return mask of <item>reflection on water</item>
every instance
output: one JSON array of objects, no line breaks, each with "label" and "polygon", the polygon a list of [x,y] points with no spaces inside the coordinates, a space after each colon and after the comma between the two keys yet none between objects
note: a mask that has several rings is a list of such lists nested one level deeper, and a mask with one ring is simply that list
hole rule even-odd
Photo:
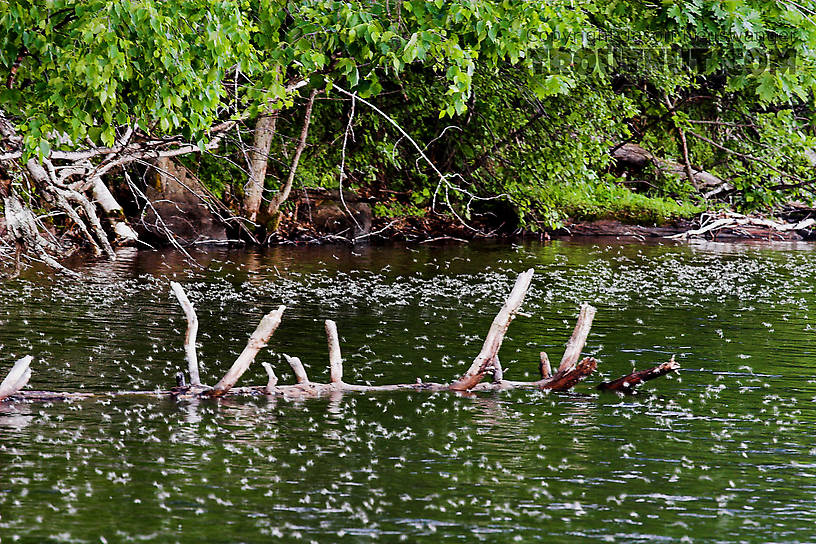
[{"label": "reflection on water", "polygon": [[[184,401],[104,398],[72,403],[0,405],[0,542],[183,542],[540,541],[544,542],[609,541],[795,542],[812,540],[816,483],[816,448],[811,432],[816,416],[816,354],[813,349],[816,261],[811,244],[627,244],[598,240],[507,246],[273,248],[265,251],[222,250],[194,253],[202,267],[190,267],[178,253],[121,250],[117,261],[84,265],[82,282],[36,272],[0,285],[0,366],[4,370],[19,356],[34,354],[32,387],[96,391],[170,386],[183,363],[184,318],[167,285],[172,278],[183,283],[199,312],[202,375],[212,383],[230,366],[263,313],[283,303],[289,308],[262,361],[271,362],[283,383],[294,382],[279,354],[299,355],[314,381],[328,380],[328,359],[322,320],[338,321],[347,381],[372,384],[448,380],[465,370],[517,273],[531,266],[537,270],[531,291],[501,350],[507,379],[533,379],[541,349],[557,361],[583,300],[599,308],[586,351],[600,359],[599,373],[567,395],[533,392],[475,395],[436,393],[341,394],[301,401],[267,398]],[[642,395],[626,398],[595,393],[598,381],[666,360],[673,353],[684,367],[682,373],[647,385]],[[264,369],[255,364],[241,382],[266,384]]]}]

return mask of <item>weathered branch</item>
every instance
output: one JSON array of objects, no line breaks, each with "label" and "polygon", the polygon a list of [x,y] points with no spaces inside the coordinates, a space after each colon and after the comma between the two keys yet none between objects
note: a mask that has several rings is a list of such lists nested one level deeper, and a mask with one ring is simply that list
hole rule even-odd
[{"label": "weathered branch", "polygon": [[585,344],[588,335],[597,309],[585,302],[581,307],[576,325],[572,335],[567,343],[564,354],[558,368],[558,372],[562,372],[571,367],[578,361]]},{"label": "weathered branch", "polygon": [[269,339],[279,325],[281,321],[285,306],[281,305],[278,309],[264,316],[256,329],[252,334],[245,348],[232,366],[222,379],[210,390],[205,393],[209,396],[222,396],[231,389],[249,367],[254,360],[258,352],[267,345]]},{"label": "weathered branch", "polygon": [[341,383],[343,374],[342,358],[337,329],[336,324],[333,320],[326,320],[325,323],[329,353],[330,369],[330,381],[333,383]]},{"label": "weathered branch", "polygon": [[675,235],[667,236],[667,238],[684,240],[693,237],[715,232],[724,229],[744,227],[757,227],[766,229],[770,232],[775,231],[781,233],[792,231],[797,231],[812,228],[816,223],[816,219],[812,218],[807,218],[795,223],[788,223],[755,217],[751,217],[731,212],[706,224],[697,229],[692,229]]},{"label": "weathered branch", "polygon": [[597,389],[605,391],[612,391],[626,393],[632,393],[637,385],[642,383],[662,376],[672,372],[676,371],[680,368],[680,364],[676,362],[673,355],[670,360],[654,367],[649,369],[634,372],[628,375],[612,381],[604,382],[598,385]]},{"label": "weathered branch", "polygon": [[539,372],[542,379],[549,378],[552,374],[551,366],[548,355],[545,351],[540,352],[540,357]]},{"label": "weathered branch", "polygon": [[126,220],[122,206],[118,203],[100,177],[96,176],[93,180],[93,184],[91,189],[94,200],[99,204],[109,221],[112,227],[114,232],[121,241],[125,243],[130,243],[138,241],[138,236]]},{"label": "weathered branch", "polygon": [[[283,355],[294,371],[297,383],[293,385],[280,385],[271,365],[263,362],[268,378],[265,386],[234,387],[237,382],[280,324],[285,307],[281,306],[264,317],[250,338],[245,349],[219,383],[211,389],[196,383],[188,387],[182,384],[168,391],[123,391],[103,393],[66,393],[43,391],[18,391],[28,382],[30,357],[20,360],[0,387],[0,399],[7,398],[26,400],[86,399],[96,397],[142,396],[172,396],[179,398],[232,395],[277,395],[300,398],[332,393],[353,392],[367,393],[401,391],[431,392],[444,391],[467,391],[473,393],[521,389],[564,391],[573,387],[592,373],[597,367],[597,361],[592,356],[577,361],[585,344],[596,309],[587,304],[582,305],[577,323],[558,370],[552,375],[547,354],[541,351],[539,367],[542,377],[539,381],[516,381],[504,380],[498,353],[510,322],[518,311],[529,288],[533,273],[531,268],[519,276],[513,289],[492,324],[480,353],[464,376],[452,384],[418,382],[406,384],[380,385],[363,385],[349,384],[342,381],[342,359],[336,325],[332,320],[325,321],[331,368],[331,382],[325,384],[310,382],[299,358]],[[195,349],[195,334],[197,323],[194,309],[180,285],[173,281],[171,285],[188,318],[188,332],[185,342],[185,352],[194,382],[198,382]],[[600,389],[627,391],[638,383],[658,377],[679,367],[673,360],[663,365],[600,385]],[[487,372],[493,373],[493,383],[479,383]]]},{"label": "weathered branch", "polygon": [[509,326],[519,309],[529,288],[533,274],[533,269],[531,268],[519,276],[512,291],[494,320],[487,334],[481,351],[465,374],[458,380],[451,384],[450,389],[455,390],[464,390],[471,389],[483,379],[488,367],[497,355]]},{"label": "weathered branch", "polygon": [[17,361],[7,376],[0,385],[0,400],[4,399],[18,392],[27,385],[31,375],[30,363],[34,360],[32,356],[25,356]]},{"label": "weathered branch", "polygon": [[498,354],[493,359],[492,364],[487,368],[492,374],[492,383],[498,383],[502,382],[504,378],[503,371]]},{"label": "weathered branch", "polygon": [[563,368],[559,368],[554,375],[532,383],[539,389],[548,389],[558,391],[563,391],[568,390],[591,374],[597,367],[597,360],[591,357],[586,357],[579,362],[571,364]]},{"label": "weathered branch", "polygon": [[197,357],[196,344],[196,340],[198,328],[198,321],[194,306],[190,301],[180,284],[172,281],[170,283],[172,290],[179,302],[186,316],[188,327],[186,332],[184,345],[185,351],[185,359],[187,363],[191,381],[191,385],[196,386],[201,385],[199,373],[199,367]]},{"label": "weathered branch", "polygon": [[268,363],[264,362],[262,364],[267,374],[268,378],[268,382],[266,386],[266,394],[274,394],[274,389],[278,382],[278,379],[274,372],[272,366]]},{"label": "weathered branch", "polygon": [[309,384],[310,382],[304,367],[300,359],[297,357],[290,356],[284,353],[283,356],[286,360],[292,369],[298,384]]}]

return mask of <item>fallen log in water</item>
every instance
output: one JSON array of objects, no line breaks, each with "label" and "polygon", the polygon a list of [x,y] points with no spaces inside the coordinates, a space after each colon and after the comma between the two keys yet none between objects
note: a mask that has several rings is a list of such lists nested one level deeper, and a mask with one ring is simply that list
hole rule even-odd
[{"label": "fallen log in water", "polygon": [[[178,386],[169,390],[141,391],[119,391],[99,393],[80,392],[22,391],[31,375],[30,363],[33,359],[29,356],[19,360],[0,386],[0,400],[78,400],[95,397],[149,396],[185,398],[220,397],[228,395],[260,395],[290,397],[311,397],[337,392],[355,392],[362,393],[400,391],[432,392],[441,391],[467,392],[471,393],[523,389],[567,391],[597,369],[597,360],[591,357],[580,359],[596,312],[594,307],[585,303],[581,307],[576,325],[557,370],[553,373],[546,353],[541,352],[539,368],[541,379],[534,381],[505,381],[498,354],[510,324],[519,310],[531,283],[534,270],[530,269],[519,276],[510,294],[492,323],[481,350],[465,374],[450,384],[421,382],[389,385],[364,385],[350,384],[343,381],[342,356],[336,322],[329,320],[325,322],[331,383],[311,383],[299,358],[283,354],[294,373],[297,383],[292,385],[281,385],[270,363],[262,363],[268,376],[267,385],[234,387],[280,324],[285,310],[285,305],[265,316],[250,337],[245,348],[221,380],[213,388],[200,383],[196,344],[198,321],[194,307],[178,283],[171,282],[171,288],[183,309],[188,323],[185,339],[185,356],[191,381],[190,385],[184,385],[182,375]],[[669,362],[598,386],[602,390],[629,392],[638,384],[676,370],[680,366],[673,359]],[[487,373],[493,377],[491,383],[482,383]]]},{"label": "fallen log in water", "polygon": [[702,217],[708,220],[700,228],[665,237],[671,239],[686,240],[690,238],[710,236],[714,239],[721,233],[736,233],[748,238],[775,239],[781,240],[792,239],[801,239],[800,235],[809,235],[816,225],[816,218],[807,218],[791,223],[758,217],[747,216],[733,212],[725,212],[718,217],[705,215]]}]

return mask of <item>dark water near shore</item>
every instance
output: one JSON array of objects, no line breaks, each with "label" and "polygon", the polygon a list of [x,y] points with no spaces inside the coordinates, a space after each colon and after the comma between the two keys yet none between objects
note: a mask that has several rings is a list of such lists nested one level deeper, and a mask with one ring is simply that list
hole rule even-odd
[{"label": "dark water near shore", "polygon": [[[22,355],[34,355],[32,388],[95,391],[167,388],[183,365],[184,320],[167,282],[181,281],[199,310],[203,381],[214,383],[231,363],[264,312],[286,303],[283,323],[258,361],[271,362],[285,384],[293,381],[279,354],[299,355],[315,381],[326,381],[328,370],[323,318],[338,321],[347,381],[374,384],[450,380],[465,371],[518,272],[533,266],[537,271],[521,317],[513,323],[501,353],[507,379],[533,378],[542,348],[557,362],[583,300],[599,307],[586,350],[600,359],[599,372],[571,393],[512,392],[467,398],[448,394],[353,394],[301,401],[254,399],[183,403],[145,398],[7,405],[0,407],[0,542],[225,542],[698,542],[816,542],[816,349],[816,245],[656,245],[556,241],[540,245],[278,249],[263,253],[219,251],[197,254],[205,269],[190,268],[176,253],[123,252],[118,262],[86,266],[82,282],[38,272],[0,285],[0,373]],[[597,382],[667,360],[673,353],[684,367],[679,375],[651,382],[635,398],[595,393]],[[240,383],[265,384],[264,370],[256,362]]]}]

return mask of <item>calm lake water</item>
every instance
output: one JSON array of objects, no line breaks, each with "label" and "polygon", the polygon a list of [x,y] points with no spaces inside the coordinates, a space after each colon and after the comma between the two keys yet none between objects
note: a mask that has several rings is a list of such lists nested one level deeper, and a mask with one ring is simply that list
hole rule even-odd
[{"label": "calm lake water", "polygon": [[[447,393],[348,394],[297,402],[271,398],[186,402],[145,398],[0,405],[0,542],[190,542],[256,543],[267,542],[816,542],[816,349],[816,245],[659,245],[556,241],[545,244],[281,249],[264,252],[214,251],[195,255],[206,268],[192,268],[176,254],[124,251],[117,262],[86,265],[82,282],[39,272],[0,285],[0,373],[26,353],[35,356],[31,388],[97,391],[170,387],[183,363],[184,318],[167,283],[181,281],[199,310],[203,381],[214,384],[235,358],[263,313],[286,303],[282,325],[240,384],[265,384],[261,362],[272,362],[284,384],[294,380],[279,354],[299,355],[315,381],[327,381],[328,368],[323,319],[338,321],[347,381],[375,384],[451,380],[465,371],[518,272],[533,266],[536,274],[521,316],[512,325],[501,353],[507,379],[534,379],[540,349],[558,361],[583,300],[599,308],[586,351],[600,359],[599,372],[570,393],[512,392],[465,397]],[[673,353],[684,367],[678,375],[652,381],[633,398],[595,392],[596,383],[668,360]]]}]

